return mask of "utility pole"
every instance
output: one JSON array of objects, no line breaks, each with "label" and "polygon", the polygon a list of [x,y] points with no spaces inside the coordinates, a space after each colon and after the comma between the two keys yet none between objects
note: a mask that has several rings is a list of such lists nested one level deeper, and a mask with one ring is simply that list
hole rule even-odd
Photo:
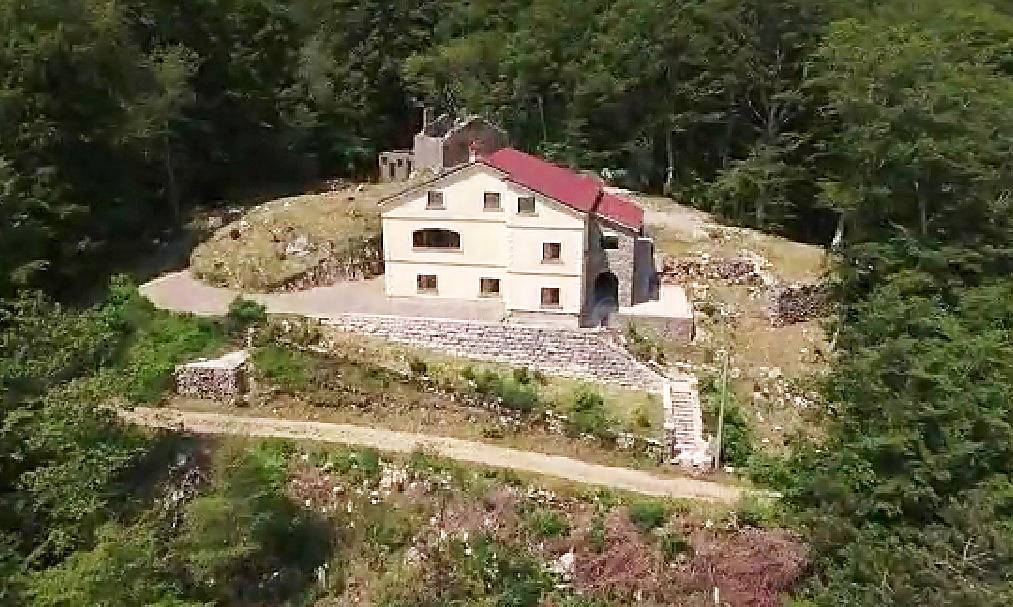
[{"label": "utility pole", "polygon": [[720,466],[722,447],[723,420],[728,388],[727,381],[729,358],[729,353],[726,348],[725,353],[723,368],[721,388],[717,434],[717,440],[716,451],[714,461],[714,468],[716,469]]}]

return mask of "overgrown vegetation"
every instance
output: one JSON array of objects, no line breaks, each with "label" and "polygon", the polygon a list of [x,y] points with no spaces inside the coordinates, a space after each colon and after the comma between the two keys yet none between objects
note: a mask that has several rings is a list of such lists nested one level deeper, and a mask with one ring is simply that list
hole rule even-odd
[{"label": "overgrown vegetation", "polygon": [[[159,443],[121,426],[107,403],[157,401],[173,364],[216,352],[237,338],[227,324],[154,312],[119,284],[103,304],[79,310],[115,268],[136,261],[153,240],[164,242],[195,203],[225,198],[232,187],[334,174],[363,175],[372,168],[375,150],[407,145],[418,114],[413,97],[451,109],[477,110],[504,123],[517,146],[580,169],[618,168],[620,183],[670,194],[738,222],[825,243],[837,234],[832,269],[837,308],[830,378],[823,387],[825,426],[787,462],[764,461],[764,478],[777,479],[814,550],[814,574],[798,599],[820,605],[1007,605],[1013,603],[1008,470],[1013,468],[1008,386],[1013,382],[1010,200],[1013,94],[1009,56],[1013,21],[1008,4],[989,0],[851,3],[816,0],[698,0],[663,3],[629,0],[482,2],[189,2],[184,12],[174,3],[32,0],[1,3],[0,152],[0,384],[3,394],[0,519],[3,601],[14,604],[201,603],[299,602],[302,572],[275,588],[252,567],[247,597],[218,577],[209,589],[182,549],[164,570],[167,541],[143,496],[164,469]],[[437,553],[398,580],[418,580],[417,591],[387,601],[530,602],[544,582],[529,564],[540,555],[513,552],[497,537],[477,554]],[[727,600],[771,604],[792,588],[802,566],[790,537],[745,530],[693,542],[692,588],[711,588],[715,578],[744,580],[724,588]],[[580,571],[595,579],[619,561],[624,575],[608,581],[617,596],[632,596],[665,571],[651,541],[625,519],[595,515],[587,553],[610,558]],[[531,392],[517,377],[489,381],[490,392],[525,407]],[[577,403],[578,432],[594,434],[603,416],[594,398]],[[222,488],[207,520],[249,520]],[[261,553],[244,545],[222,556],[194,545],[213,564]],[[682,586],[646,589],[659,604],[687,599]],[[523,585],[485,573],[494,552]],[[384,547],[401,550],[397,518],[386,514]],[[735,569],[739,562],[764,573],[763,584]],[[240,524],[236,537],[266,538]],[[380,562],[370,553],[341,566]],[[450,589],[445,597],[423,594],[433,587]],[[538,597],[564,604],[576,596]],[[288,512],[283,502],[255,501]]]}]

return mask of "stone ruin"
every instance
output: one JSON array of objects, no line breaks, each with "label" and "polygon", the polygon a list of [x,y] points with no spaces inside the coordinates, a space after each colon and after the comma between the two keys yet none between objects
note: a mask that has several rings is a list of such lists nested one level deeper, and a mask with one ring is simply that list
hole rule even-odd
[{"label": "stone ruin", "polygon": [[177,393],[188,397],[229,402],[235,402],[250,391],[251,383],[249,364],[249,353],[245,350],[238,350],[216,359],[208,360],[204,359],[176,366],[174,375]]},{"label": "stone ruin", "polygon": [[665,257],[660,272],[662,282],[680,283],[685,284],[702,280],[719,280],[732,285],[740,285],[759,286],[767,282],[759,269],[755,260],[742,257],[734,258],[713,258],[705,255],[700,257],[690,258],[681,258]]},{"label": "stone ruin", "polygon": [[798,284],[775,289],[771,296],[770,308],[771,324],[778,327],[807,321],[816,318],[824,317],[829,313],[831,300],[829,288],[824,285],[818,284]]}]

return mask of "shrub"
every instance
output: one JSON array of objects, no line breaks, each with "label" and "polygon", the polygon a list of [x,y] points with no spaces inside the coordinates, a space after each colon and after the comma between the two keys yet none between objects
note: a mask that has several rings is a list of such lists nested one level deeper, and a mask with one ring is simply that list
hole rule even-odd
[{"label": "shrub", "polygon": [[570,526],[564,515],[553,510],[543,509],[539,509],[531,513],[527,525],[528,527],[537,538],[544,539],[555,538],[564,536],[568,534],[570,530]]},{"label": "shrub", "polygon": [[[745,419],[744,413],[733,392],[729,389],[726,395],[722,428],[721,462],[737,467],[745,467],[754,451],[752,429]],[[702,384],[704,422],[709,432],[716,436],[720,410],[721,386],[712,378]]]},{"label": "shrub", "polygon": [[512,375],[515,382],[524,385],[529,384],[533,381],[534,377],[529,368],[525,367],[517,367],[512,370]]},{"label": "shrub", "polygon": [[568,415],[568,429],[573,436],[590,435],[607,442],[615,440],[615,434],[612,428],[614,424],[612,419],[608,415],[604,405],[604,400],[600,394],[587,388],[579,388],[575,394],[573,405]]},{"label": "shrub", "polygon": [[665,521],[668,514],[667,507],[661,502],[650,500],[641,500],[632,503],[629,508],[629,517],[632,522],[643,531],[649,531],[661,526]]},{"label": "shrub", "polygon": [[505,378],[494,371],[486,370],[475,377],[475,389],[478,393],[488,396],[492,396],[500,399],[503,406],[525,412],[529,412],[535,409],[539,402],[537,387],[534,383],[528,382],[523,383],[518,381],[513,377]]},{"label": "shrub", "polygon": [[659,339],[646,330],[638,327],[631,322],[626,329],[627,348],[634,357],[644,362],[654,362],[663,363],[665,359],[664,349]]},{"label": "shrub", "polygon": [[144,326],[139,328],[131,337],[128,345],[123,352],[121,369],[111,375],[121,392],[133,402],[147,403],[156,402],[170,386],[176,365],[201,357],[208,357],[220,354],[227,342],[227,336],[219,323],[213,320],[191,316],[177,315],[156,311]]},{"label": "shrub", "polygon": [[256,302],[244,299],[238,295],[230,304],[226,317],[226,323],[230,332],[236,333],[254,325],[263,325],[267,319],[266,308],[262,305]]},{"label": "shrub", "polygon": [[604,516],[599,512],[591,521],[586,535],[587,539],[588,547],[591,551],[597,554],[601,554],[606,549],[606,533]]},{"label": "shrub", "polygon": [[535,409],[538,403],[538,396],[535,387],[531,384],[521,384],[510,381],[505,381],[501,385],[500,397],[504,406],[516,410],[526,412],[530,412]]},{"label": "shrub", "polygon": [[674,561],[681,555],[692,557],[693,553],[693,549],[692,545],[687,538],[673,533],[668,533],[661,536],[659,543],[659,547],[666,563]]},{"label": "shrub", "polygon": [[313,362],[310,356],[301,352],[278,346],[265,346],[255,349],[253,356],[254,365],[260,375],[273,383],[282,390],[289,392],[295,392],[307,389],[312,382],[312,372]]},{"label": "shrub", "polygon": [[415,357],[411,357],[408,361],[409,371],[412,377],[419,378],[426,377],[428,374],[428,365],[425,361]]}]

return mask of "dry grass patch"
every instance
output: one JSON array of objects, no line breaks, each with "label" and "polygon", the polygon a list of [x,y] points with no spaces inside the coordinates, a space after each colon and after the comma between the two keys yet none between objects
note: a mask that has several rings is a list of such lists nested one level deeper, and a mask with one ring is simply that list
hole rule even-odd
[{"label": "dry grass patch", "polygon": [[213,285],[253,291],[270,291],[278,289],[319,267],[329,274],[344,272],[347,268],[354,272],[378,257],[380,244],[380,223],[378,201],[404,187],[402,183],[349,185],[327,192],[277,199],[261,204],[215,232],[212,237],[194,249],[190,261],[193,274]]},{"label": "dry grass patch", "polygon": [[717,258],[739,257],[745,254],[760,257],[768,261],[774,274],[784,282],[814,282],[820,280],[826,269],[826,256],[823,247],[797,242],[753,229],[724,226],[716,216],[677,203],[666,197],[650,196],[633,196],[645,209],[648,228],[654,237],[659,254],[675,257],[695,256],[703,252]]}]

